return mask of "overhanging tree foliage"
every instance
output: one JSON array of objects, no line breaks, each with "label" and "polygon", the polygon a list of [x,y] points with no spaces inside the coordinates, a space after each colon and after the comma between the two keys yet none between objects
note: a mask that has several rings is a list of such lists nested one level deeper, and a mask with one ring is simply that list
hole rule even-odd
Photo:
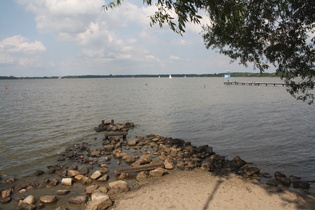
[{"label": "overhanging tree foliage", "polygon": [[[201,19],[200,11],[206,11],[210,19],[210,25],[204,25],[202,34],[206,47],[216,49],[221,53],[230,57],[232,61],[239,60],[241,64],[246,66],[251,63],[262,72],[274,65],[277,75],[284,79],[288,86],[287,90],[291,95],[299,100],[307,101],[310,105],[314,100],[314,94],[315,70],[314,66],[315,56],[315,39],[314,35],[315,31],[315,0],[205,0],[160,0],[156,1],[148,0],[144,0],[144,4],[150,5],[154,4],[158,9],[151,17],[151,25],[158,24],[162,27],[166,23],[172,30],[182,35],[185,31],[186,23],[190,22],[199,24]],[[115,0],[108,4],[105,8],[112,8],[121,4],[121,0]]]}]

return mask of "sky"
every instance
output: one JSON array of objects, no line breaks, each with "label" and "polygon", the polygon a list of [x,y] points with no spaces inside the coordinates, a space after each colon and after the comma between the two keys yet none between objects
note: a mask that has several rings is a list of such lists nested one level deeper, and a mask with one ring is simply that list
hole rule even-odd
[{"label": "sky", "polygon": [[[173,32],[166,26],[161,28],[157,25],[151,27],[149,16],[156,12],[156,7],[143,5],[141,0],[125,0],[121,6],[105,12],[102,7],[106,2],[102,0],[0,0],[0,76],[14,76],[18,77],[37,76],[97,75],[118,75],[125,74],[129,75],[140,74],[205,74],[222,73],[226,71],[237,72],[259,72],[250,66],[246,68],[237,62],[231,63],[229,58],[211,49],[206,49],[201,34],[201,25],[188,24],[185,35],[181,36]],[[203,15],[202,24],[210,23],[207,16]]]}]

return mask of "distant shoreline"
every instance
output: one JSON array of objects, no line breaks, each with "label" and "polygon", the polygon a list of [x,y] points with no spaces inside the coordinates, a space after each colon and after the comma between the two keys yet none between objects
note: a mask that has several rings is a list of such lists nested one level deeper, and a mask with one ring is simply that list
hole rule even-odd
[{"label": "distant shoreline", "polygon": [[[62,79],[83,78],[168,78],[170,74],[148,74],[126,75],[114,75],[110,74],[108,75],[81,75],[59,76],[54,76],[32,77],[26,77],[4,76],[0,76],[0,80],[22,79]],[[275,73],[260,73],[238,72],[233,72],[229,74],[232,76],[230,77],[280,77]],[[179,77],[185,78],[186,77],[224,77],[224,73],[216,73],[212,74],[172,74],[173,79],[174,78]]]}]

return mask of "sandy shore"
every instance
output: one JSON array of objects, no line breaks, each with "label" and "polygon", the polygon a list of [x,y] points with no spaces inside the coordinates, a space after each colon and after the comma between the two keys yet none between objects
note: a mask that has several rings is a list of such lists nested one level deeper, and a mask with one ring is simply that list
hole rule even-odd
[{"label": "sandy shore", "polygon": [[115,205],[109,209],[122,210],[146,210],[177,209],[181,210],[185,209],[189,210],[222,209],[244,210],[245,209],[257,210],[302,209],[315,209],[315,198],[308,196],[302,196],[296,193],[288,191],[284,188],[266,188],[257,181],[249,180],[245,180],[232,174],[227,177],[220,177],[212,175],[208,172],[200,171],[171,171],[170,174],[157,179],[150,179],[148,184],[144,185],[139,189],[122,195],[115,199]]}]

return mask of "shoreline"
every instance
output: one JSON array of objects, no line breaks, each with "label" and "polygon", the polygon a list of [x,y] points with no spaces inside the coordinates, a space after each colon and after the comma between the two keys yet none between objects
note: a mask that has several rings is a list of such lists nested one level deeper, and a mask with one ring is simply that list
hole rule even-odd
[{"label": "shoreline", "polygon": [[[193,209],[192,202],[177,207],[183,203],[181,199],[188,200],[196,194],[204,197],[196,197],[195,200],[201,200],[196,205],[205,202],[207,196],[216,193],[229,194],[231,201],[236,201],[245,208],[253,209],[259,206],[253,206],[263,198],[261,206],[269,201],[276,202],[275,210],[280,205],[289,206],[292,210],[296,207],[307,209],[315,208],[315,196],[289,191],[290,187],[308,189],[311,185],[297,177],[292,176],[288,177],[280,172],[276,172],[274,178],[270,174],[262,173],[260,169],[236,156],[232,161],[215,153],[209,145],[195,146],[181,139],[166,138],[152,133],[146,136],[126,137],[125,132],[135,127],[133,123],[115,124],[112,119],[111,123],[102,122],[96,130],[110,132],[101,142],[102,148],[92,148],[89,143],[83,142],[79,145],[68,146],[58,158],[56,164],[47,166],[48,171],[37,170],[34,174],[23,179],[6,178],[1,181],[5,181],[1,186],[0,208],[13,209],[19,208],[36,209],[44,208],[55,209],[91,209],[98,208],[109,209],[124,208],[120,206],[127,205],[128,209],[133,204],[135,209],[139,209],[138,203],[148,199],[141,208],[157,209],[152,203],[159,202],[167,204],[163,200],[169,200],[168,206],[164,206],[166,209],[176,207],[183,209]],[[287,203],[281,198],[272,196],[268,199],[262,189],[270,194],[283,195],[288,193]],[[160,195],[154,194],[148,198],[144,197],[152,191],[147,189],[152,189]],[[247,194],[251,199],[236,197],[240,194]],[[170,200],[168,191],[172,192],[174,202]],[[246,179],[255,180],[255,184],[246,182]],[[254,198],[249,195],[258,193],[260,195]],[[220,192],[221,186],[225,186],[225,191]],[[227,190],[228,186],[233,187],[234,191]],[[224,208],[219,200],[218,208]],[[206,210],[210,204],[204,204]],[[216,202],[211,199],[211,206]],[[209,188],[203,188],[209,183]],[[263,185],[269,189],[263,189]],[[206,195],[201,193],[207,191]],[[119,166],[123,170],[118,170]],[[182,194],[178,199],[178,194]],[[122,196],[126,200],[121,200]]]}]

